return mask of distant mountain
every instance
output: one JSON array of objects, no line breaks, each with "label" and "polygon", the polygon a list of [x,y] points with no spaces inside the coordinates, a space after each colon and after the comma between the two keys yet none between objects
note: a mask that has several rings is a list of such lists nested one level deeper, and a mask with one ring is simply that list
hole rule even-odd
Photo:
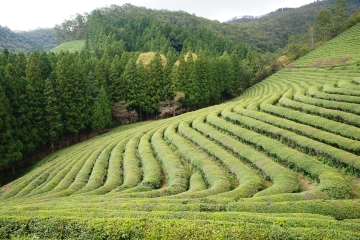
[{"label": "distant mountain", "polygon": [[0,26],[0,51],[5,48],[12,52],[18,52],[22,51],[24,52],[36,50],[42,51],[46,51],[51,49],[58,45],[55,41],[55,33],[54,29],[50,28],[46,29],[38,29],[30,31],[23,31],[15,32],[8,28],[9,27]]},{"label": "distant mountain", "polygon": [[[243,40],[248,43],[257,50],[274,52],[280,47],[284,47],[288,40],[289,36],[297,34],[303,34],[307,32],[312,25],[312,23],[316,17],[317,13],[322,9],[333,6],[336,0],[330,0],[320,1],[318,0],[298,8],[281,8],[275,11],[260,17],[244,17],[238,18],[236,17],[226,22],[226,23],[237,27],[236,31]],[[347,10],[349,14],[354,13],[360,6],[360,0],[347,0],[348,5]],[[226,32],[227,36],[232,33]]]}]

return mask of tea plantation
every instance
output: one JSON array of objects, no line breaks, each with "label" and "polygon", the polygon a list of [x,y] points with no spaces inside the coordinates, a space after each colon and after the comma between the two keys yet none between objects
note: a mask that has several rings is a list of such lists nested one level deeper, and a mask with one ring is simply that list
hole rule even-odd
[{"label": "tea plantation", "polygon": [[0,188],[0,239],[276,239],[360,239],[360,25],[358,24],[267,79],[245,91],[240,97],[230,102],[159,121],[140,123],[123,127],[58,152],[45,159],[30,173]]}]

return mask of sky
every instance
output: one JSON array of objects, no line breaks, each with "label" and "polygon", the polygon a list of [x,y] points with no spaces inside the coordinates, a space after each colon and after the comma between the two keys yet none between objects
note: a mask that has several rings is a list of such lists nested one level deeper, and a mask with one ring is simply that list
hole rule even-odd
[{"label": "sky", "polygon": [[12,30],[33,30],[39,28],[49,28],[53,27],[57,24],[61,24],[64,20],[69,19],[73,16],[78,13],[82,14],[86,12],[90,12],[94,9],[112,5],[112,4],[121,5],[128,3],[138,6],[154,9],[166,9],[172,11],[182,10],[194,15],[222,22],[226,21],[236,16],[250,15],[255,16],[260,16],[284,7],[299,7],[315,1],[313,0],[219,0],[178,0],[176,1],[166,0],[75,0],[7,0],[1,2],[0,25],[8,27]]}]

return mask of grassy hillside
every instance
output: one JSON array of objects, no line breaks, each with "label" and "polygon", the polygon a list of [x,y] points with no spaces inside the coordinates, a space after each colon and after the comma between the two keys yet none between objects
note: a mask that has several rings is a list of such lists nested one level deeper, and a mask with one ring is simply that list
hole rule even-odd
[{"label": "grassy hillside", "polygon": [[85,40],[74,40],[66,42],[65,42],[56,47],[49,51],[56,53],[58,53],[61,51],[68,51],[72,53],[77,51],[81,51],[81,49],[85,47]]},{"label": "grassy hillside", "polygon": [[0,237],[7,239],[25,236],[60,239],[128,239],[137,238],[160,239],[360,239],[360,85],[360,23],[271,77],[245,91],[241,97],[230,102],[168,119],[119,128],[107,134],[63,150],[45,159],[41,165],[26,175],[0,189]]}]

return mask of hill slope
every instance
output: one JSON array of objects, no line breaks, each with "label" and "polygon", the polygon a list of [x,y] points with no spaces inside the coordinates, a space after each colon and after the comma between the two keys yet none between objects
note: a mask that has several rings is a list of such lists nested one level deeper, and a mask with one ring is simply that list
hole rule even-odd
[{"label": "hill slope", "polygon": [[74,41],[65,42],[61,44],[50,50],[52,52],[56,53],[60,53],[60,51],[68,51],[72,53],[73,53],[77,51],[81,52],[80,51],[85,47],[85,40],[72,40]]},{"label": "hill slope", "polygon": [[41,165],[25,176],[1,188],[0,223],[0,237],[7,238],[29,235],[44,238],[56,238],[99,239],[119,237],[124,238],[211,239],[268,238],[287,239],[360,239],[360,178],[360,54],[360,24],[359,24],[269,78],[245,91],[243,95],[233,101],[165,120],[124,127],[104,135],[61,151],[45,159]]},{"label": "hill slope", "polygon": [[12,52],[20,52],[20,51],[24,52],[37,50],[40,51],[46,51],[51,49],[58,45],[55,41],[55,33],[54,29],[38,29],[30,31],[25,31],[15,32],[6,27],[0,26],[0,51],[5,48]]}]

